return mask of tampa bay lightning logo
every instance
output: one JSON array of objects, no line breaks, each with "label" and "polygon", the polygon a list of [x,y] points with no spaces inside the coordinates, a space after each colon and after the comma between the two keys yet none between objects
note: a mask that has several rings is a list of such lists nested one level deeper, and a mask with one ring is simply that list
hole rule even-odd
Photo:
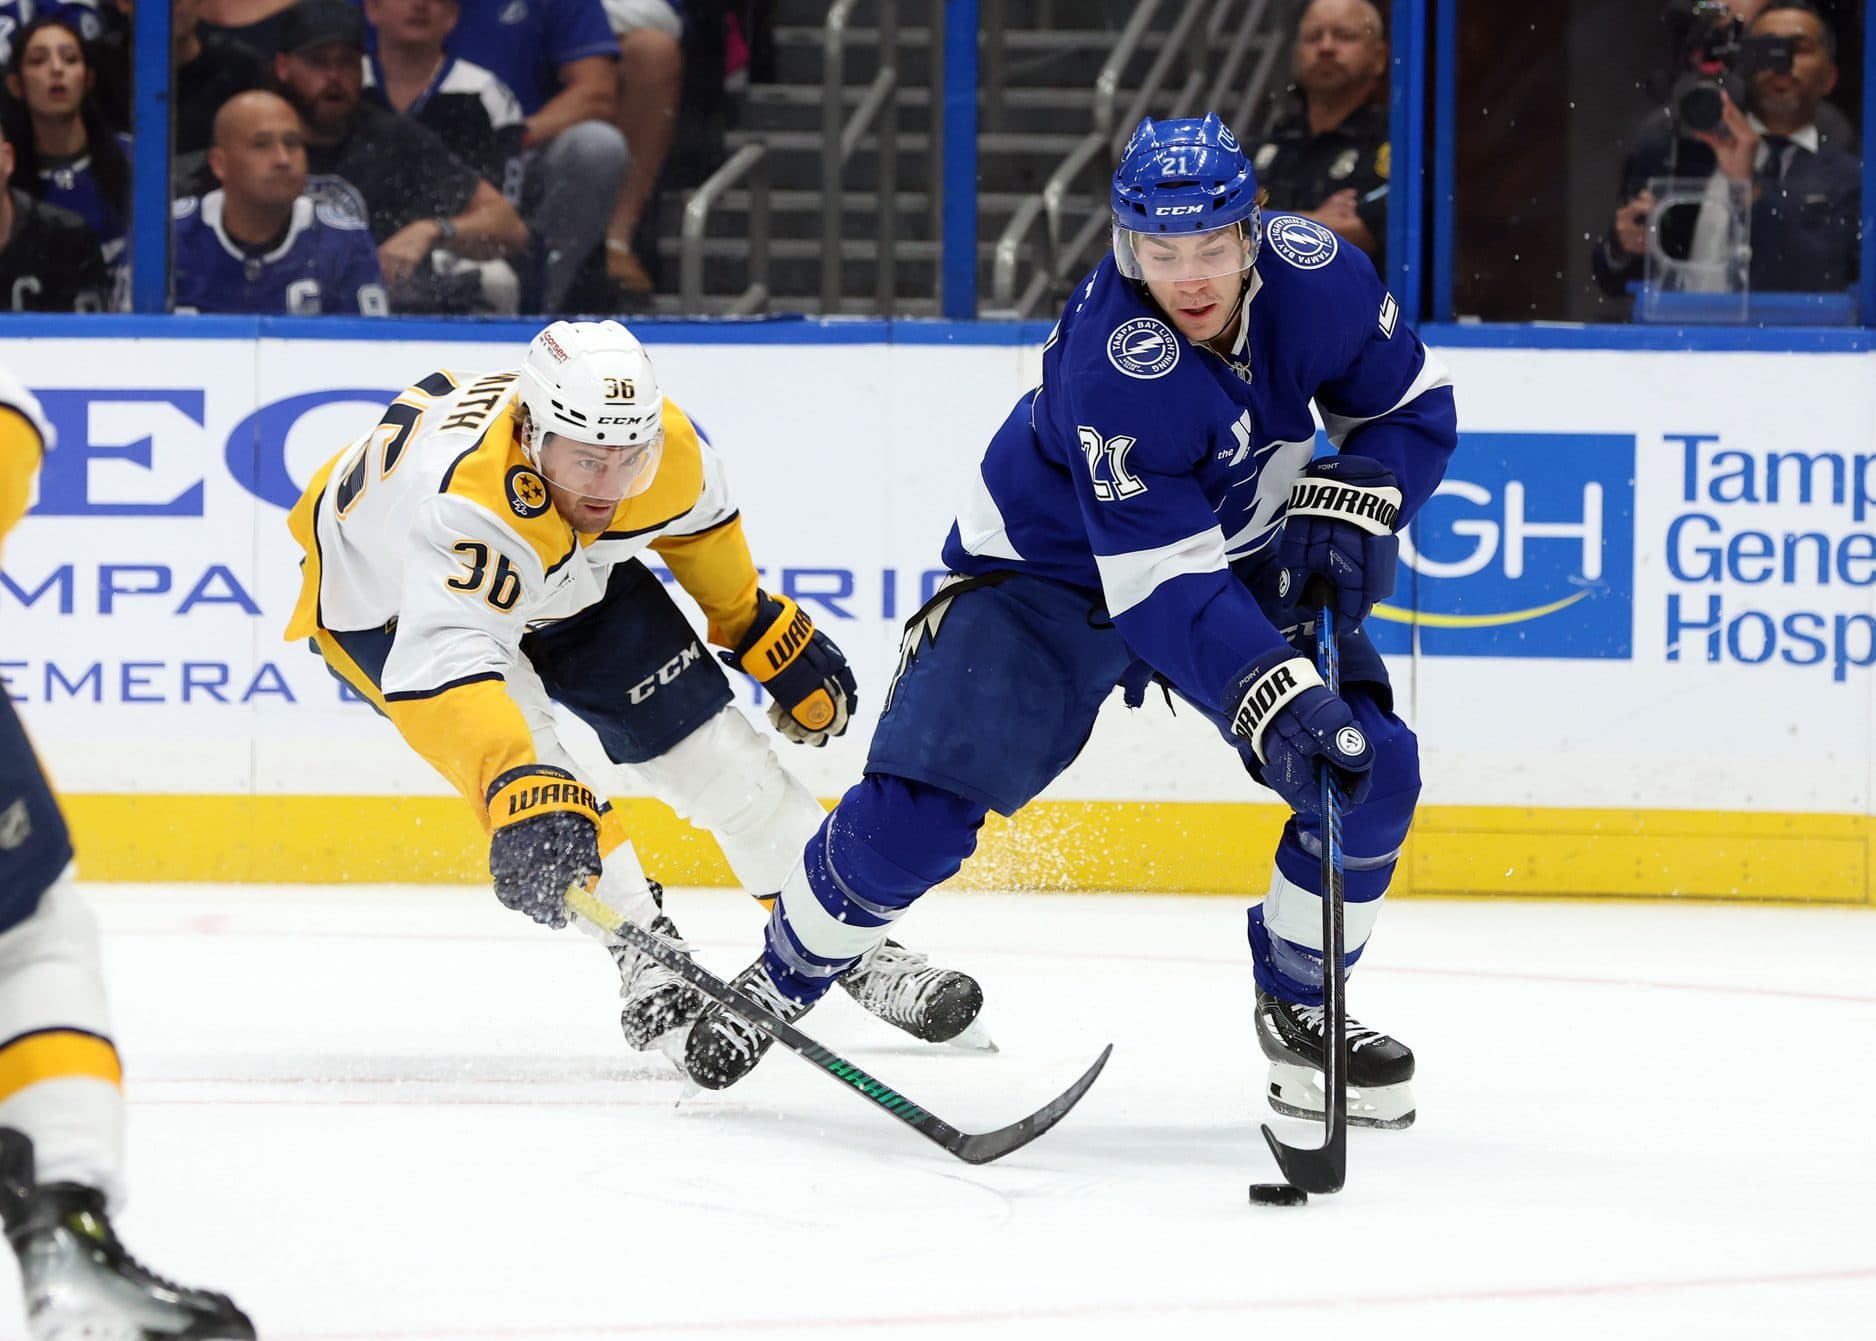
[{"label": "tampa bay lightning logo", "polygon": [[1332,260],[1338,248],[1338,240],[1335,233],[1315,221],[1287,215],[1273,217],[1266,227],[1265,244],[1284,260],[1296,268],[1310,270],[1322,267]]},{"label": "tampa bay lightning logo", "polygon": [[1128,376],[1145,380],[1156,379],[1170,372],[1177,364],[1179,357],[1178,343],[1169,327],[1155,318],[1145,317],[1128,320],[1111,333],[1107,347],[1108,358],[1115,368]]}]

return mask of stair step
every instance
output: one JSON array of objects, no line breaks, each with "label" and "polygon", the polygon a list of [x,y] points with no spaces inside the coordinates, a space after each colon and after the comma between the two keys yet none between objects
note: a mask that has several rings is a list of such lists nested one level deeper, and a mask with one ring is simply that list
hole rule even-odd
[{"label": "stair step", "polygon": [[[1089,89],[1046,87],[1007,89],[1002,124],[1040,133],[1084,134],[1092,125],[1093,94]],[[749,131],[820,133],[824,118],[823,91],[818,85],[755,85],[745,106],[740,128]],[[896,103],[902,129],[924,131],[931,125],[931,90],[923,87],[901,87]],[[864,91],[850,86],[841,100],[843,117],[850,116],[861,100]]]},{"label": "stair step", "polygon": [[[1119,27],[1040,30],[1011,29],[1005,33],[1002,58],[1006,85],[1092,86],[1119,38]],[[823,71],[823,36],[819,27],[783,26],[776,29],[775,70],[779,82],[805,84],[818,83]],[[928,29],[922,26],[901,26],[896,63],[904,86],[930,86],[934,60]],[[849,29],[843,51],[843,73],[846,83],[864,86],[879,68],[880,44],[876,28]],[[1165,31],[1156,29],[1144,33],[1132,65],[1141,71],[1165,43]],[[980,41],[980,60],[987,66],[990,48]]]},{"label": "stair step", "polygon": [[[1092,104],[1093,90],[1075,87],[1039,86],[1006,89],[1006,104],[1014,108],[1034,109],[1087,108]],[[809,105],[817,109],[821,107],[825,93],[823,85],[811,83],[781,84],[753,84],[748,91],[748,106],[756,107]],[[929,86],[907,86],[900,89],[899,100],[901,108],[927,108],[932,101]],[[857,106],[867,94],[863,86],[847,85],[841,91],[841,103],[848,107]]]}]

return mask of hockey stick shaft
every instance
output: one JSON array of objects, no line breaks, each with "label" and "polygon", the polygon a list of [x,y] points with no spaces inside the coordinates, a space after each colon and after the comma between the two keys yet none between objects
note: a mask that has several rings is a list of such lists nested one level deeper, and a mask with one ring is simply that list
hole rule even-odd
[{"label": "hockey stick shaft", "polygon": [[[1347,1082],[1349,1062],[1346,1021],[1344,873],[1341,794],[1333,770],[1325,760],[1319,764],[1319,800],[1322,818],[1319,880],[1322,909],[1322,987],[1325,1011],[1324,1068],[1324,1141],[1319,1149],[1295,1147],[1282,1143],[1267,1124],[1262,1132],[1285,1178],[1306,1192],[1335,1192],[1343,1186],[1346,1174]],[[1334,613],[1320,579],[1312,580],[1309,596],[1317,605],[1317,670],[1329,692],[1339,694],[1339,649],[1336,643]]]},{"label": "hockey stick shaft", "polygon": [[565,896],[570,910],[651,958],[780,1044],[958,1158],[973,1164],[988,1163],[1029,1143],[1062,1119],[1094,1083],[1112,1052],[1111,1043],[1071,1087],[1028,1117],[989,1133],[967,1133],[949,1124],[799,1030],[726,981],[709,972],[690,957],[614,911],[581,884],[570,886]]}]

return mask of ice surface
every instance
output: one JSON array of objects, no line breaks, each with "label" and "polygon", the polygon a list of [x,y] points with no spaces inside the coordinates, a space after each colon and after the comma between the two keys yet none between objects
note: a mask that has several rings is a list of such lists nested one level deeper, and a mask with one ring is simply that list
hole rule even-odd
[{"label": "ice surface", "polygon": [[[902,925],[907,942],[980,976],[999,1055],[913,1044],[835,993],[803,1027],[954,1124],[978,1130],[1018,1118],[1061,1089],[1111,1039],[1114,1061],[1077,1111],[1034,1145],[983,1169],[963,1165],[779,1050],[738,1088],[673,1108],[680,1084],[666,1060],[623,1052],[611,961],[585,937],[534,928],[476,889],[93,886],[132,1104],[126,1241],[158,1271],[233,1291],[272,1341],[921,1336],[1020,1341],[1114,1337],[1847,1337],[1876,1334],[1876,915],[1843,909],[1413,900],[1390,907],[1350,990],[1353,1013],[1406,1039],[1419,1055],[1419,1124],[1407,1132],[1353,1132],[1347,1190],[1293,1210],[1248,1205],[1246,1184],[1277,1177],[1257,1130],[1263,1068],[1251,1038],[1242,903],[1228,899],[935,894]],[[759,910],[726,892],[675,890],[668,905],[707,963],[728,975],[754,955]],[[0,1339],[23,1335],[10,1267],[0,1266]],[[1310,1125],[1275,1119],[1296,1140]]]}]

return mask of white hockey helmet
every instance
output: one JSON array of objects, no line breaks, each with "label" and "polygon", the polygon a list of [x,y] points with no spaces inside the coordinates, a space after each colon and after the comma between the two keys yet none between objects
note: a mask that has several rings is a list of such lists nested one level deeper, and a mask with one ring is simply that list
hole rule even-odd
[{"label": "white hockey helmet", "polygon": [[527,434],[522,446],[532,463],[546,471],[542,455],[549,433],[593,447],[619,450],[643,462],[628,495],[649,486],[663,443],[663,398],[649,357],[635,337],[619,322],[555,322],[540,332],[530,344],[517,380],[518,397],[528,414]]}]

